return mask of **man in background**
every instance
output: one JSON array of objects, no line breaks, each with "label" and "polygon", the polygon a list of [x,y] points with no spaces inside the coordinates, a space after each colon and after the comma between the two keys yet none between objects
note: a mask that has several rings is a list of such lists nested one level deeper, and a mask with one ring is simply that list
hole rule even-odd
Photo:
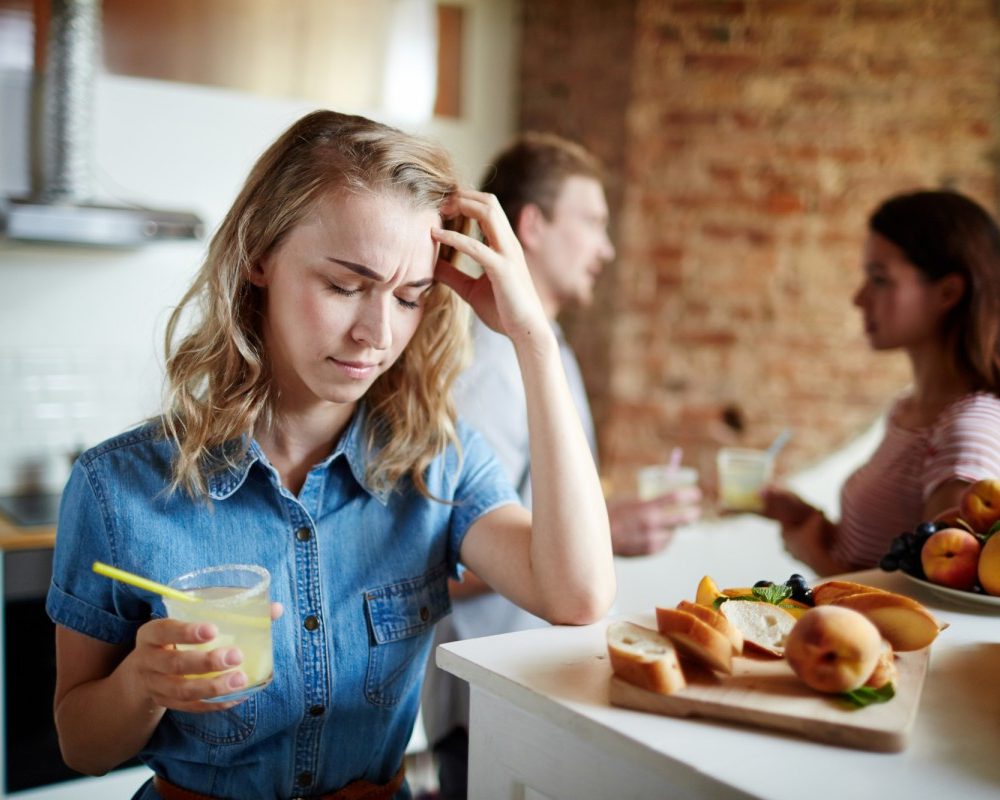
[{"label": "man in background", "polygon": [[[555,318],[565,308],[590,305],[598,273],[616,254],[608,235],[608,211],[599,161],[580,145],[552,134],[530,133],[520,136],[497,156],[483,183],[482,190],[495,194],[519,239],[538,294],[555,331],[568,381],[595,456],[596,444],[592,419],[578,364]],[[477,320],[473,323],[474,361],[457,383],[456,399],[460,416],[486,436],[526,505],[531,506],[530,463],[526,400],[513,346],[508,338],[494,332]],[[424,689],[422,710],[428,740],[437,756],[442,800],[466,797],[468,746],[468,685],[430,664]],[[608,504],[614,554],[634,557],[659,552],[669,541],[675,528],[699,518],[701,495],[697,488],[688,488],[648,501],[630,500]],[[541,626],[545,623],[496,594],[471,572],[465,571],[462,582],[450,581],[454,612],[439,623],[435,644]]]}]

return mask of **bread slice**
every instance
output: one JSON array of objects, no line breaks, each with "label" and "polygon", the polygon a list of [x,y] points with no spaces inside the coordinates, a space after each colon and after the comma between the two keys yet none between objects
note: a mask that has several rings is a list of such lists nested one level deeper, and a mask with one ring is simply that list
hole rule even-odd
[{"label": "bread slice", "polygon": [[698,664],[726,674],[732,674],[732,645],[729,639],[717,630],[687,611],[657,607],[656,613],[659,632],[669,638],[676,646],[682,655]]},{"label": "bread slice", "polygon": [[822,605],[831,604],[841,597],[853,594],[884,591],[878,588],[849,581],[832,580],[821,583],[812,588],[812,598],[815,605]]},{"label": "bread slice", "polygon": [[895,651],[903,652],[921,649],[932,643],[943,627],[923,605],[908,596],[880,590],[847,595],[834,600],[833,604],[855,610],[865,615],[878,629],[881,634],[891,645]]},{"label": "bread slice", "polygon": [[688,601],[683,599],[678,605],[676,609],[690,613],[721,633],[731,642],[733,655],[738,655],[742,653],[744,644],[744,638],[740,630],[734,625],[720,612],[712,608]]},{"label": "bread slice", "polygon": [[744,651],[753,650],[769,655],[779,657],[783,657],[786,640],[797,619],[794,615],[782,608],[771,603],[752,601],[730,600],[720,605],[720,610],[741,632],[744,638]]},{"label": "bread slice", "polygon": [[607,646],[612,669],[617,676],[632,684],[656,693],[669,694],[685,687],[686,681],[679,663],[676,650],[671,641],[654,630],[623,621],[611,623],[607,629]]}]

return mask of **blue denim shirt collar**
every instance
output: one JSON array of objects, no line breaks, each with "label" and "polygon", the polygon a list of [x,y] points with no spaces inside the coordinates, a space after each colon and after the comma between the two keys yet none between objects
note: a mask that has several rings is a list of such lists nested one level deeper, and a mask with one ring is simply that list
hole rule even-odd
[{"label": "blue denim shirt collar", "polygon": [[[367,477],[367,464],[369,460],[369,451],[364,439],[365,409],[360,404],[331,454],[312,469],[327,469],[339,455],[346,459],[352,475],[359,485],[384,506],[388,503],[390,489],[377,489],[371,485]],[[259,462],[277,481],[277,473],[256,441],[252,439],[247,447],[245,437],[227,443],[221,450],[239,454],[242,450],[242,456],[217,471],[212,472],[207,481],[208,493],[212,500],[223,500],[233,495],[245,481],[253,464]]]}]

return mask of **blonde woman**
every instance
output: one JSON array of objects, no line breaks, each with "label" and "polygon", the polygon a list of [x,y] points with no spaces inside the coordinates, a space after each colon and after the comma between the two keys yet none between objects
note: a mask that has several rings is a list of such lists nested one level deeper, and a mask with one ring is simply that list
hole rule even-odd
[{"label": "blonde woman", "polygon": [[[434,623],[449,610],[447,580],[466,565],[512,601],[554,623],[588,623],[600,617],[613,601],[614,579],[607,515],[597,475],[562,373],[555,337],[531,283],[519,245],[494,198],[459,188],[446,155],[432,145],[363,118],[322,111],[300,119],[263,154],[215,236],[204,265],[167,328],[169,399],[163,418],[91,448],[77,463],[63,498],[48,611],[57,625],[56,720],[64,759],[81,772],[100,774],[137,754],[157,775],[136,798],[252,798],[331,797],[346,787],[374,798],[410,797],[400,766],[415,717]],[[167,619],[159,596],[91,574],[94,559],[163,581],[199,567],[225,563],[260,563],[272,575],[274,678],[263,690],[219,703],[247,687],[238,648],[224,645],[205,652],[177,648],[214,639],[215,626]],[[449,394],[464,348],[463,298],[487,324],[512,339],[528,395],[535,499],[533,515],[524,509],[483,441],[455,418]],[[470,279],[438,254],[445,248],[465,253],[484,269],[483,277]],[[464,216],[480,224],[485,244],[443,225]]]}]

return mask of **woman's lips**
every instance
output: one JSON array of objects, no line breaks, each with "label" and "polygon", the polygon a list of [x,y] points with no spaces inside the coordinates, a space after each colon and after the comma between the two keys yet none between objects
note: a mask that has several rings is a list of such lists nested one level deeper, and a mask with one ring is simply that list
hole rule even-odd
[{"label": "woman's lips", "polygon": [[340,370],[350,378],[360,380],[371,376],[376,369],[378,365],[374,363],[355,361],[347,361],[331,357],[329,360],[335,364]]}]

